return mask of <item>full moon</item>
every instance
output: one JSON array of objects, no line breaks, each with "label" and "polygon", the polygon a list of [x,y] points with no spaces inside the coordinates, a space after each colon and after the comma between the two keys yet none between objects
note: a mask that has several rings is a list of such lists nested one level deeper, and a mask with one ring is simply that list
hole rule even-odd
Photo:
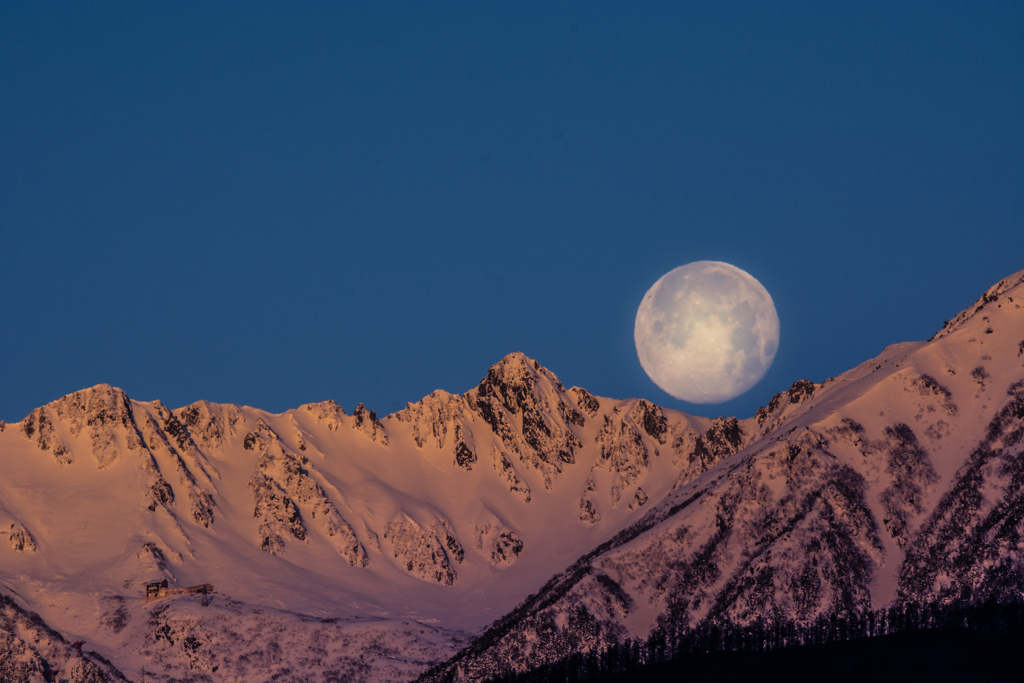
[{"label": "full moon", "polygon": [[724,262],[698,261],[674,269],[662,277],[648,290],[637,312],[634,335],[637,352],[643,369],[660,388],[676,398],[694,403],[719,403],[742,395],[760,381],[770,367],[778,347],[780,326],[772,298],[760,282],[743,270]]}]

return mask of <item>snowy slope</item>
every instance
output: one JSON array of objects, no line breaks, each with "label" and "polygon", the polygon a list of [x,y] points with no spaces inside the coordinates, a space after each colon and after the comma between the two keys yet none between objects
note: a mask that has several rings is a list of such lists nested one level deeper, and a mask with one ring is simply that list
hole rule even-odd
[{"label": "snowy slope", "polygon": [[[310,628],[361,653],[365,680],[401,680],[453,653],[467,635],[506,613],[557,571],[638,519],[651,505],[741,446],[736,421],[696,418],[640,400],[615,401],[564,387],[552,373],[521,354],[511,354],[493,367],[478,387],[460,396],[439,391],[382,420],[360,404],[350,416],[334,402],[311,404],[277,415],[247,407],[200,402],[177,410],[128,398],[121,390],[103,384],[59,399],[0,430],[0,534],[0,590],[72,639],[80,638],[131,676],[202,671],[218,680],[260,680],[296,666],[296,647],[269,666],[247,664],[215,633],[245,630],[258,610],[275,618],[297,643]],[[164,579],[173,587],[211,582],[217,591],[213,604],[171,624],[162,603],[144,603],[144,583]],[[193,629],[195,639],[158,637],[162,629]],[[330,657],[320,657],[314,669],[333,671]],[[185,604],[199,599],[178,597],[167,601]]]},{"label": "snowy slope", "polygon": [[425,676],[425,680],[476,680],[557,661],[573,652],[598,650],[628,638],[646,638],[656,629],[670,638],[705,624],[749,625],[757,620],[808,625],[823,614],[854,615],[896,603],[947,604],[955,600],[1021,600],[1024,590],[1024,277],[1024,270],[998,283],[928,342],[895,344],[875,358],[821,385],[800,381],[740,426],[747,446],[666,496],[637,522],[560,573],[448,663]]}]

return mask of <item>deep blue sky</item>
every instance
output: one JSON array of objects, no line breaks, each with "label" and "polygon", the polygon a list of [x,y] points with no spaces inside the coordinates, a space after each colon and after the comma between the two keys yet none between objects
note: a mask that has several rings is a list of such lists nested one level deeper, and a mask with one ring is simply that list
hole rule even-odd
[{"label": "deep blue sky", "polygon": [[[1020,3],[855,3],[278,3],[0,3],[0,418],[11,422],[63,394],[104,381],[175,407],[203,398],[278,411],[326,398],[387,413],[438,388],[467,391],[506,353],[520,349],[572,384],[612,397],[641,396],[702,415],[749,414],[799,377],[821,381],[868,359],[890,343],[927,338],[998,279],[1024,266],[1024,4]],[[747,395],[720,406],[694,406],[672,399],[645,377],[631,340],[635,311],[644,293],[665,271],[701,258],[730,262],[758,277],[775,299],[782,327],[780,350],[767,377]]]}]

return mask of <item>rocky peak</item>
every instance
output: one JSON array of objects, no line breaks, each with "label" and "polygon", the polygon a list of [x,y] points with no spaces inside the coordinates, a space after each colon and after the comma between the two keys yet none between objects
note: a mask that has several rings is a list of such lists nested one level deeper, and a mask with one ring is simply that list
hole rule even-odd
[{"label": "rocky peak", "polygon": [[26,437],[31,438],[37,433],[37,443],[42,450],[52,450],[61,465],[70,464],[69,449],[61,439],[53,423],[57,422],[64,426],[73,437],[77,437],[84,431],[92,443],[92,452],[101,470],[111,464],[122,449],[136,451],[144,446],[135,422],[131,401],[121,389],[105,384],[99,385],[69,394],[34,411],[22,421],[22,429]]},{"label": "rocky peak", "polygon": [[509,354],[491,368],[476,390],[480,398],[495,398],[511,413],[516,414],[536,402],[535,388],[542,379],[562,390],[562,386],[554,374],[544,368],[536,361],[530,359],[520,352],[515,352]]},{"label": "rocky peak", "polygon": [[573,431],[573,427],[583,427],[585,419],[572,397],[554,374],[520,352],[515,352],[507,356],[491,368],[478,387],[463,395],[467,402],[502,440],[506,452],[517,454],[522,461],[544,472],[546,485],[550,487],[553,478],[565,465],[574,463],[576,453],[584,444]]},{"label": "rocky peak", "polygon": [[124,391],[106,384],[100,384],[93,387],[72,393],[61,398],[51,404],[60,419],[67,424],[72,434],[78,435],[84,427],[100,427],[119,424],[126,429],[133,425],[133,412],[131,403]]}]

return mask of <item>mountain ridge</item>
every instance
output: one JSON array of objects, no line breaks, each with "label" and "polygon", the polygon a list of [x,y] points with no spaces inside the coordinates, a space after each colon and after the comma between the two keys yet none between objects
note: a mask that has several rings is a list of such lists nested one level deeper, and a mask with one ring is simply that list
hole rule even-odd
[{"label": "mountain ridge", "polygon": [[[832,613],[856,614],[900,600],[942,600],[955,593],[1006,595],[1019,584],[1018,472],[1024,349],[1022,271],[999,281],[927,342],[904,342],[822,384],[800,379],[747,419],[694,417],[641,399],[614,400],[562,385],[554,373],[517,351],[496,362],[477,386],[459,395],[439,390],[383,418],[359,403],[350,415],[334,401],[306,404],[281,413],[202,401],[171,410],[158,401],[137,401],[104,383],[41,406],[17,423],[0,425],[0,534],[0,594],[76,639],[94,642],[97,654],[132,674],[159,661],[165,679],[189,675],[201,680],[303,680],[295,667],[354,680],[406,680],[435,665],[424,681],[497,676],[551,664],[571,651],[592,652],[656,632],[671,638],[703,624],[748,624],[764,615],[803,624]],[[214,582],[218,593],[208,608],[185,596],[147,605],[140,596],[143,582],[165,578],[174,585]],[[229,634],[270,628],[272,635],[232,649]],[[466,650],[469,634],[489,626]]]},{"label": "mountain ridge", "polygon": [[[203,665],[160,634],[162,629],[200,629],[202,622],[189,615],[187,625],[144,626],[156,613],[140,600],[143,582],[165,579],[179,585],[212,582],[226,601],[328,618],[383,619],[401,633],[408,619],[432,623],[442,641],[430,646],[439,654],[510,607],[553,572],[618,529],[685,477],[723,456],[730,446],[712,421],[661,408],[643,399],[613,400],[594,396],[579,387],[566,389],[554,374],[519,352],[494,365],[479,385],[460,395],[436,392],[383,419],[360,403],[350,416],[339,404],[325,400],[273,415],[253,408],[201,401],[171,410],[158,401],[134,401],[118,388],[100,384],[50,402],[0,431],[0,454],[7,477],[0,484],[0,520],[10,548],[0,578],[22,606],[77,637],[98,642],[103,656],[138,671],[155,645],[180,651],[175,667],[219,667],[209,657]],[[109,627],[111,599],[130,614],[128,631],[112,631]],[[198,642],[213,644],[215,636],[190,633]],[[94,608],[69,606],[69,595]]]}]

